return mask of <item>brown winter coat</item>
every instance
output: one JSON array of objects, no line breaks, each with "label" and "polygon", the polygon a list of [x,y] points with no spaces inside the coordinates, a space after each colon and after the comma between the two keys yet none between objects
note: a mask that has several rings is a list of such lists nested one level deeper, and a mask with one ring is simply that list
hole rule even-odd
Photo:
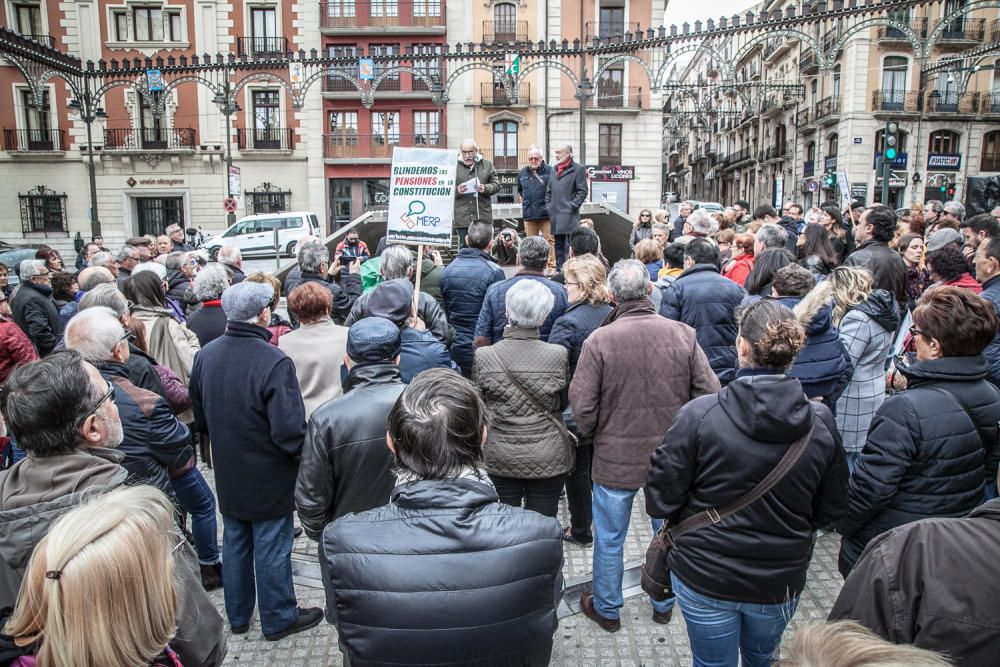
[{"label": "brown winter coat", "polygon": [[[566,473],[573,467],[575,453],[562,435],[556,424],[536,407],[536,402],[545,407],[558,420],[566,404],[566,393],[569,382],[568,352],[564,347],[540,341],[538,328],[527,329],[508,325],[504,331],[503,339],[493,345],[476,349],[473,379],[483,398],[490,415],[488,440],[484,450],[487,471],[493,475],[522,479],[541,479],[554,477]],[[534,401],[530,400],[510,378],[504,367],[533,395]]]},{"label": "brown winter coat", "polygon": [[679,409],[694,397],[719,392],[720,385],[695,337],[694,328],[656,315],[651,301],[643,299],[622,303],[609,315],[608,320],[585,340],[569,393],[573,414],[581,434],[594,440],[592,478],[594,483],[614,488],[638,489],[644,486],[650,465],[650,456],[664,441],[664,437]]}]

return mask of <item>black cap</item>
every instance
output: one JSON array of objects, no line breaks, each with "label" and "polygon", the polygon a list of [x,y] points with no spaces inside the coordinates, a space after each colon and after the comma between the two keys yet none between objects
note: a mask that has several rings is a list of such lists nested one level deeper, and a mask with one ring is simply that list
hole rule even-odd
[{"label": "black cap", "polygon": [[413,298],[413,286],[406,277],[380,283],[371,294],[365,306],[364,313],[366,317],[379,317],[388,319],[398,326],[403,326],[410,317],[411,305]]},{"label": "black cap", "polygon": [[354,363],[391,361],[400,354],[400,328],[392,322],[382,317],[366,317],[354,323],[349,329],[346,350],[348,356]]}]

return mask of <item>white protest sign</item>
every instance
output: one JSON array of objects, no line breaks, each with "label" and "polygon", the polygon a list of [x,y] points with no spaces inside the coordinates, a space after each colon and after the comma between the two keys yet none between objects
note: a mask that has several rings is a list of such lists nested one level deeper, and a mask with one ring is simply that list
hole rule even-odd
[{"label": "white protest sign", "polygon": [[847,176],[845,172],[837,172],[838,186],[840,193],[843,207],[849,207],[852,201],[852,195]]},{"label": "white protest sign", "polygon": [[457,162],[457,153],[453,150],[396,147],[393,152],[387,230],[387,242],[423,245],[451,245]]}]

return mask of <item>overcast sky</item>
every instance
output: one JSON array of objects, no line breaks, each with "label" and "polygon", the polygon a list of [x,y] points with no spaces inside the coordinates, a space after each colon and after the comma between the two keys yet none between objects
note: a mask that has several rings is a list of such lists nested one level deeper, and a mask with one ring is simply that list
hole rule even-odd
[{"label": "overcast sky", "polygon": [[716,21],[722,16],[730,17],[735,13],[743,13],[749,8],[759,3],[752,0],[711,0],[711,2],[698,2],[694,0],[667,0],[667,8],[665,12],[664,25],[668,27],[672,24],[680,25],[686,21],[693,25],[694,21],[700,19],[704,23],[710,17]]}]

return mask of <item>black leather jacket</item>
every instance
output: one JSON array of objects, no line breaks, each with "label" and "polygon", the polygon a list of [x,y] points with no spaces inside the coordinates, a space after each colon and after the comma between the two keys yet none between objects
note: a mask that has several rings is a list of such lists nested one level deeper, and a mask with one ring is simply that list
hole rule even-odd
[{"label": "black leather jacket", "polygon": [[304,531],[311,539],[318,540],[325,525],[348,513],[365,511],[387,503],[396,480],[393,471],[394,459],[386,444],[386,422],[389,412],[405,386],[401,381],[398,368],[390,363],[370,363],[353,366],[344,384],[344,395],[323,404],[313,412],[309,421],[295,488],[295,502]]},{"label": "black leather jacket", "polygon": [[548,665],[551,655],[552,637],[557,627],[556,604],[562,592],[562,548],[557,519],[500,503],[492,486],[472,478],[442,481],[422,480],[402,484],[393,490],[391,503],[374,510],[342,517],[324,530],[320,556],[328,620],[335,622],[352,665],[480,665],[501,666]]}]

